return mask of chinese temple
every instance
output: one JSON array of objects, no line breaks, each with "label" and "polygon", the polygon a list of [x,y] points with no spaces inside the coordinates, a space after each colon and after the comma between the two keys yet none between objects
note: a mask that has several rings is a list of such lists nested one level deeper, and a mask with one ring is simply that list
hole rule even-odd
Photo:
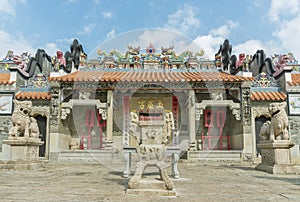
[{"label": "chinese temple", "polygon": [[[33,107],[31,115],[37,119],[41,139],[46,143],[40,147],[40,157],[55,161],[69,161],[80,158],[87,158],[90,154],[113,156],[115,152],[136,147],[140,143],[131,132],[132,113],[137,114],[139,120],[146,121],[162,120],[167,113],[173,126],[165,128],[172,131],[166,146],[180,152],[180,157],[195,160],[222,160],[232,162],[254,161],[259,155],[259,150],[256,146],[260,128],[271,116],[268,111],[268,105],[273,102],[287,102],[290,125],[289,132],[291,138],[296,144],[292,152],[294,161],[299,161],[300,127],[300,78],[298,62],[291,53],[267,57],[262,49],[250,56],[242,53],[237,56],[231,54],[231,46],[229,40],[225,40],[215,55],[215,60],[207,60],[203,59],[204,49],[197,52],[185,51],[178,53],[174,50],[174,46],[163,47],[159,50],[151,42],[146,48],[128,46],[125,53],[115,49],[108,52],[98,49],[98,58],[89,59],[81,46],[75,38],[68,52],[57,51],[56,55],[51,57],[44,50],[38,49],[34,57],[27,53],[17,56],[11,50],[0,63],[0,133],[0,141],[7,138],[14,106],[14,99],[21,101],[32,101]],[[5,158],[9,146],[2,143],[2,158]]]}]

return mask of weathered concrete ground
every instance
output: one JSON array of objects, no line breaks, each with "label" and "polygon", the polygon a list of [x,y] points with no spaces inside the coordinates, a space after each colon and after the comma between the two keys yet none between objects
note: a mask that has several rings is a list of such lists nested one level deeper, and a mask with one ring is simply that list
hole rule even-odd
[{"label": "weathered concrete ground", "polygon": [[[163,198],[155,196],[151,197],[136,196],[125,194],[128,179],[122,177],[122,173],[124,166],[122,162],[114,164],[108,167],[99,163],[49,163],[45,162],[45,167],[41,169],[28,171],[0,170],[0,201],[159,201],[260,201],[300,201],[300,175],[274,175],[255,170],[253,166],[223,166],[205,165],[198,163],[190,163],[185,161],[179,163],[180,179],[174,179],[174,183],[179,196],[178,198]],[[150,172],[149,175],[155,177],[156,173]]]}]

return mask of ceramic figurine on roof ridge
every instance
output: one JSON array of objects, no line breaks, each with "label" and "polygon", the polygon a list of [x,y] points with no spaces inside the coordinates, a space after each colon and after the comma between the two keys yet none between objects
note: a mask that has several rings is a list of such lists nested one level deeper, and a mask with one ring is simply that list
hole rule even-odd
[{"label": "ceramic figurine on roof ridge", "polygon": [[81,54],[87,55],[86,54],[83,49],[81,43],[80,45],[77,39],[74,39],[72,44],[70,46],[70,51],[66,51],[64,57],[67,65],[63,66],[63,70],[68,73],[70,73],[72,70],[72,66],[74,63],[74,67],[77,71],[78,69],[80,64]]},{"label": "ceramic figurine on roof ridge", "polygon": [[13,61],[14,57],[14,54],[12,50],[9,50],[7,53],[6,57],[5,55],[4,61]]},{"label": "ceramic figurine on roof ridge", "polygon": [[226,71],[227,71],[230,63],[230,59],[232,50],[232,46],[229,41],[230,40],[226,39],[225,40],[221,46],[220,44],[220,47],[218,51],[215,55],[215,57],[219,56],[220,54],[221,58],[221,61],[223,70]]},{"label": "ceramic figurine on roof ridge", "polygon": [[56,53],[56,54],[57,55],[52,57],[52,61],[53,67],[55,72],[59,71],[59,69],[63,69],[66,65],[66,61],[64,57],[64,53],[62,51],[58,50]]}]

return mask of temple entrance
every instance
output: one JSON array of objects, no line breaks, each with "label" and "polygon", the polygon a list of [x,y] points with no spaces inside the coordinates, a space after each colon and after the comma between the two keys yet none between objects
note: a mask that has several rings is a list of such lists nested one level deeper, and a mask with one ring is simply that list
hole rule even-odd
[{"label": "temple entrance", "polygon": [[[260,130],[262,126],[265,122],[269,120],[269,121],[272,119],[265,117],[267,116],[263,116],[263,115],[255,119],[255,127],[256,141],[256,145],[258,144],[259,140],[259,136]],[[257,146],[256,148],[256,154],[257,156],[260,154],[260,150]]]},{"label": "temple entrance", "polygon": [[[123,98],[122,116],[123,120],[122,125],[123,131],[129,132],[130,116],[130,112],[137,113],[139,116],[140,120],[146,121],[147,119],[151,119],[155,118],[159,119],[159,117],[154,117],[146,115],[150,112],[163,111],[161,112],[167,113],[172,112],[172,120],[174,121],[174,125],[173,134],[169,138],[167,145],[178,145],[186,137],[179,138],[179,130],[187,131],[187,109],[184,113],[185,118],[182,122],[181,118],[182,114],[180,110],[180,102],[177,96],[171,93],[163,93],[159,95],[151,93],[148,94],[136,93],[132,96],[124,95]],[[134,141],[129,144],[131,146],[135,146],[139,143]]]},{"label": "temple entrance", "polygon": [[44,141],[44,144],[39,147],[39,156],[41,157],[45,157],[46,149],[46,130],[47,122],[47,118],[40,115],[38,115],[34,117],[37,121],[38,126],[39,128],[41,141]]},{"label": "temple entrance", "polygon": [[201,135],[202,150],[229,150],[230,148],[230,137],[224,130],[225,123],[226,117],[226,109],[219,108],[219,109],[215,108],[217,109],[208,109],[204,110],[204,130]]},{"label": "temple entrance", "polygon": [[101,114],[97,113],[95,109],[86,109],[85,112],[85,124],[84,129],[80,135],[81,141],[80,149],[99,149],[103,148],[104,131],[106,124],[106,120],[104,120]]}]

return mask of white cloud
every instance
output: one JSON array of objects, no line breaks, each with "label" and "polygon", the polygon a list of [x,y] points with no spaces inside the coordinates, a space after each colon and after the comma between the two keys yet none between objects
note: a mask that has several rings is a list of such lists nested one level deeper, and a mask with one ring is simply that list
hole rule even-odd
[{"label": "white cloud", "polygon": [[15,15],[15,2],[11,2],[8,0],[3,0],[1,1],[0,12],[1,12],[12,15]]},{"label": "white cloud", "polygon": [[112,29],[111,31],[106,34],[106,39],[110,39],[114,37],[115,37],[115,29]]},{"label": "white cloud", "polygon": [[300,59],[300,34],[300,26],[299,28],[300,20],[300,13],[298,16],[289,21],[284,21],[278,30],[273,33],[280,41],[282,45],[283,49],[287,50],[289,52],[293,52],[296,58]]},{"label": "white cloud", "polygon": [[223,42],[226,39],[220,36],[206,35],[204,36],[200,36],[196,37],[194,41],[192,41],[200,47],[204,49],[205,53],[205,58],[210,59],[214,59],[214,56],[215,54],[218,50],[220,46]]},{"label": "white cloud", "polygon": [[106,19],[112,18],[113,14],[112,12],[102,12],[102,17],[104,18],[108,18]]},{"label": "white cloud", "polygon": [[275,22],[280,21],[280,17],[281,18],[285,16],[298,14],[300,10],[300,7],[299,0],[272,0],[270,8],[268,12],[268,14],[269,20]]},{"label": "white cloud", "polygon": [[69,38],[59,39],[58,42],[71,44],[75,38],[71,37],[73,38]]},{"label": "white cloud", "polygon": [[60,49],[58,48],[57,44],[53,43],[49,42],[51,43],[48,43],[46,44],[44,49],[48,55],[52,56],[51,57],[55,55],[56,55],[56,51]]},{"label": "white cloud", "polygon": [[28,52],[32,54],[36,53],[35,52],[35,50],[29,42],[21,36],[19,37],[17,37],[6,32],[2,30],[0,30],[0,42],[1,46],[0,51],[0,59],[3,59],[6,55],[7,51],[10,50],[14,51],[14,54],[18,55],[24,52]]},{"label": "white cloud", "polygon": [[16,10],[15,10],[16,8],[15,7],[20,3],[26,3],[26,0],[1,0],[0,13],[3,13],[11,15],[16,15]]},{"label": "white cloud", "polygon": [[297,0],[291,0],[287,1],[283,0],[272,0],[268,14],[269,20],[275,24],[277,28],[273,32],[273,36],[277,37],[277,47],[280,47],[280,53],[292,52],[296,58],[300,59],[300,39],[299,41],[300,35],[300,26],[299,28],[300,20],[300,2]]},{"label": "white cloud", "polygon": [[184,4],[184,6],[182,9],[178,9],[175,13],[168,15],[168,21],[166,25],[165,24],[165,28],[173,30],[186,34],[191,32],[195,32],[196,29],[199,28],[200,24],[200,21],[196,16],[194,12],[194,8],[191,6],[187,4]]},{"label": "white cloud", "polygon": [[78,35],[88,35],[92,32],[96,25],[95,23],[91,23],[93,24],[89,24],[83,28],[83,31],[78,32]]},{"label": "white cloud", "polygon": [[193,42],[199,47],[203,48],[205,52],[205,58],[211,59],[215,59],[214,58],[215,53],[219,50],[220,45],[224,42],[224,40],[230,36],[231,30],[238,27],[239,25],[238,23],[231,21],[229,21],[219,27],[211,30],[208,35],[198,36],[195,38]]},{"label": "white cloud", "polygon": [[218,28],[214,29],[212,29],[209,33],[214,36],[228,37],[230,35],[231,29],[237,28],[239,25],[239,23],[231,21],[227,21],[226,24],[223,25]]}]

